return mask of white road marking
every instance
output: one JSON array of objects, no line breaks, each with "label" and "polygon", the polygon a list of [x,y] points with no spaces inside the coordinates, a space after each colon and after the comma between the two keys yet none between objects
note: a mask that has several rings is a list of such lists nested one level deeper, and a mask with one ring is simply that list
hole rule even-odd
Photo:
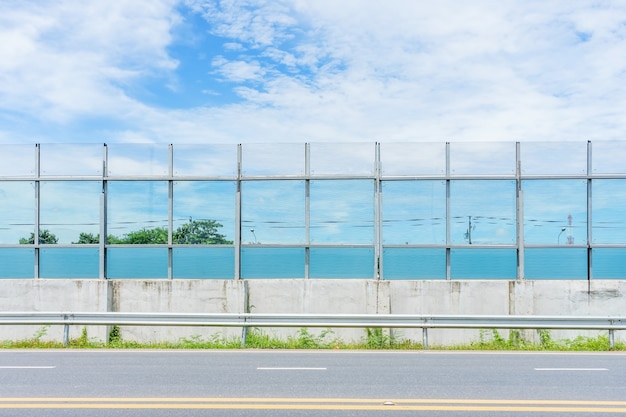
[{"label": "white road marking", "polygon": [[608,368],[533,368],[537,371],[608,371]]},{"label": "white road marking", "polygon": [[317,367],[319,368],[311,367],[257,367],[257,370],[305,370],[318,371],[327,370],[327,368]]},{"label": "white road marking", "polygon": [[56,368],[56,366],[0,366],[0,369],[52,369]]}]

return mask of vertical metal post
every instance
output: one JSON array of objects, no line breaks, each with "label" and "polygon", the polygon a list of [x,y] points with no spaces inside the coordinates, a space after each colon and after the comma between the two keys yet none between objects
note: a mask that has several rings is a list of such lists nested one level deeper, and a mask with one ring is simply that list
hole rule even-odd
[{"label": "vertical metal post", "polygon": [[310,177],[311,173],[310,158],[310,144],[305,142],[305,209],[305,258],[304,275],[307,280],[310,276],[310,245],[311,241],[310,230],[311,225],[310,222]]},{"label": "vertical metal post", "polygon": [[374,274],[373,278],[381,280],[383,279],[382,251],[382,205],[381,172],[380,143],[376,142],[375,145],[375,156],[374,205]]},{"label": "vertical metal post", "polygon": [[451,279],[451,216],[450,193],[450,188],[451,184],[450,179],[450,143],[446,141],[445,148],[445,166],[446,188],[446,279],[449,280]]},{"label": "vertical metal post", "polygon": [[615,340],[614,333],[614,329],[609,329],[609,348],[612,349],[615,347]]},{"label": "vertical metal post", "polygon": [[235,232],[234,249],[235,253],[234,256],[235,280],[241,279],[241,206],[241,188],[242,166],[242,144],[237,144],[237,175],[236,186],[235,209]]},{"label": "vertical metal post", "polygon": [[588,290],[590,293],[591,280],[593,276],[592,261],[592,250],[591,243],[593,238],[592,235],[592,163],[592,145],[590,140],[587,143],[587,216],[587,268]]},{"label": "vertical metal post", "polygon": [[106,249],[107,227],[107,203],[108,197],[107,193],[108,183],[107,179],[108,175],[108,148],[106,142],[103,146],[102,175],[102,188],[100,198],[100,222],[99,229],[100,233],[99,240],[99,279],[107,279],[106,264]]},{"label": "vertical metal post", "polygon": [[168,233],[168,279],[173,279],[173,207],[174,188],[173,175],[173,144],[169,144],[168,163]]},{"label": "vertical metal post", "polygon": [[36,279],[40,278],[40,238],[39,240],[40,232],[40,218],[41,214],[40,211],[41,207],[40,200],[40,175],[41,171],[40,150],[40,144],[36,144],[35,151],[36,152],[35,157],[36,162],[35,173],[35,182],[34,184],[35,200],[34,239],[34,278]]},{"label": "vertical metal post", "polygon": [[422,339],[423,348],[424,350],[428,350],[428,330],[427,326],[422,328],[423,332]]},{"label": "vertical metal post", "polygon": [[69,325],[70,324],[66,323],[64,325],[64,331],[63,344],[64,346],[68,346],[69,342]]},{"label": "vertical metal post", "polygon": [[517,250],[517,280],[523,280],[525,276],[525,271],[524,267],[525,263],[524,240],[524,204],[522,184],[521,173],[521,147],[520,142],[516,142],[516,162],[515,160],[516,168],[516,224],[517,238],[516,242]]}]

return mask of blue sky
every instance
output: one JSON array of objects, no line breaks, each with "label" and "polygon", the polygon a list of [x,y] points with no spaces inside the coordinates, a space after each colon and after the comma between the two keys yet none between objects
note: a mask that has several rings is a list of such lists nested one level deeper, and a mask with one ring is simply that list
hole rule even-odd
[{"label": "blue sky", "polygon": [[225,143],[471,141],[550,141],[623,140],[626,123],[626,1],[507,1],[307,0],[247,0],[243,1],[163,0],[114,1],[106,0],[1,0],[0,9],[0,144],[31,143]]}]

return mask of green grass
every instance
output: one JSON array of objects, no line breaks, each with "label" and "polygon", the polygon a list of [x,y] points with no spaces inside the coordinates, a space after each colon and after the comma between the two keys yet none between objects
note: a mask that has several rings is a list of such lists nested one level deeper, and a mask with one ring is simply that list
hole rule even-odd
[{"label": "green grass", "polygon": [[[419,342],[403,338],[396,329],[366,328],[361,340],[354,342],[346,342],[335,336],[333,329],[325,329],[315,332],[303,327],[294,335],[282,338],[257,328],[248,329],[244,346],[240,337],[225,337],[218,334],[205,338],[197,335],[179,339],[174,342],[164,342],[142,343],[123,339],[119,327],[113,326],[106,341],[89,338],[86,327],[82,329],[81,334],[78,338],[70,339],[68,345],[64,346],[62,342],[44,340],[49,326],[44,326],[28,339],[13,341],[0,341],[0,349],[40,349],[44,348],[101,349],[269,349],[307,349],[380,350],[421,350],[424,346]],[[497,330],[481,330],[479,339],[465,344],[450,346],[429,346],[430,350],[468,350],[533,351],[626,351],[626,342],[616,342],[614,347],[610,349],[608,336],[586,337],[580,336],[574,339],[554,340],[548,330],[538,330],[538,344],[525,339],[522,332],[518,330],[511,330],[505,339]]]}]

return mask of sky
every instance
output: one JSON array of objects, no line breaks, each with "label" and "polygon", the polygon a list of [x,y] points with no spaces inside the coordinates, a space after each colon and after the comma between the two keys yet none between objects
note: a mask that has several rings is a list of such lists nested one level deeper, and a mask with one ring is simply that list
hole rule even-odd
[{"label": "sky", "polygon": [[551,141],[624,140],[626,121],[626,1],[534,1],[284,0],[243,0],[239,1],[173,0],[0,0],[0,145],[40,143],[114,143],[233,144],[237,143]]}]

